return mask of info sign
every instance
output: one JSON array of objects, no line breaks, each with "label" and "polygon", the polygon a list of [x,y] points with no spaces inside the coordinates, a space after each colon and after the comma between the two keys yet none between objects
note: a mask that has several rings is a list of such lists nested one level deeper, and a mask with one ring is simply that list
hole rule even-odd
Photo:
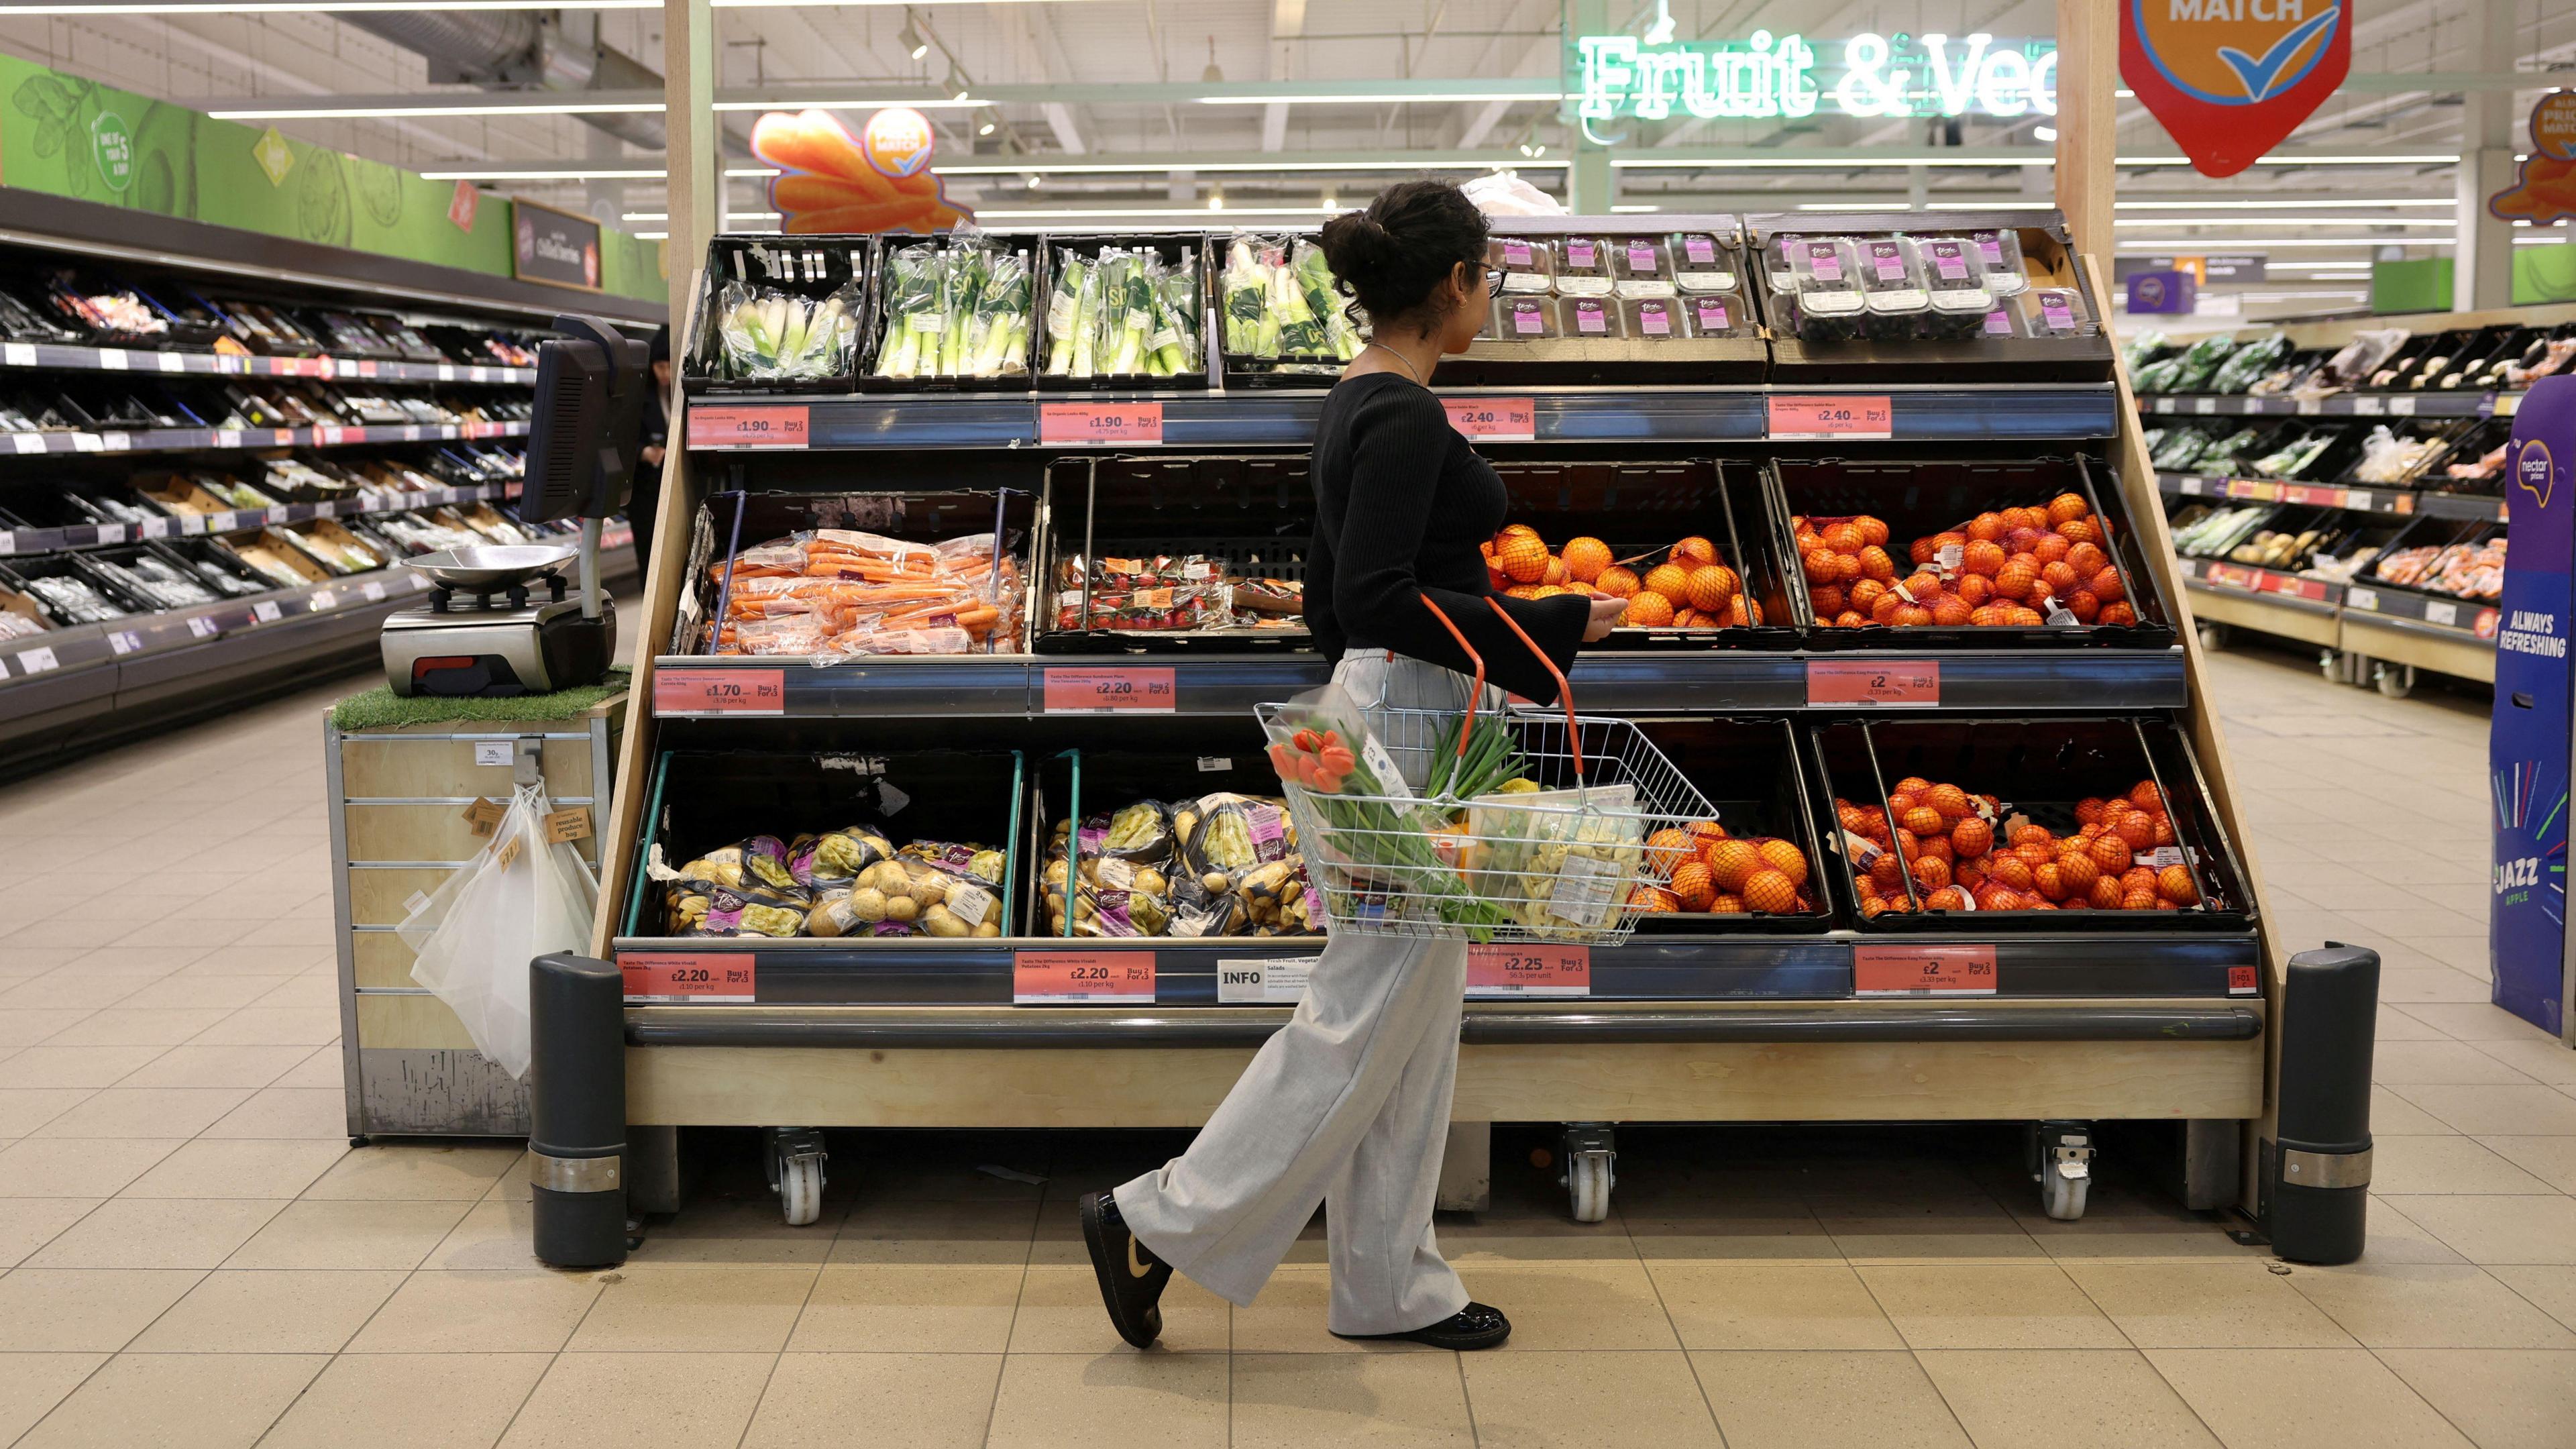
[{"label": "info sign", "polygon": [[2246,169],[2284,139],[2341,85],[2349,70],[2353,23],[2351,0],[2121,0],[2120,75],[2203,175],[2226,178]]}]

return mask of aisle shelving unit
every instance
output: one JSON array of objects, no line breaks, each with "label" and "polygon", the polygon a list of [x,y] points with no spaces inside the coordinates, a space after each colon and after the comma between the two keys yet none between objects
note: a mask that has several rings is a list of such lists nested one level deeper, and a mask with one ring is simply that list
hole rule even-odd
[{"label": "aisle shelving unit", "polygon": [[[45,314],[41,300],[29,304],[42,320],[0,328],[0,404],[53,396],[215,399],[227,385],[346,391],[397,401],[388,406],[312,408],[373,421],[297,421],[293,427],[24,426],[0,427],[0,510],[53,499],[32,517],[0,518],[0,571],[61,569],[110,550],[204,547],[190,540],[455,506],[508,508],[519,489],[477,452],[525,438],[534,368],[495,361],[505,346],[434,362],[415,336],[405,357],[216,346],[205,329],[169,333],[164,344],[101,332],[82,342],[75,319]],[[392,566],[176,607],[131,608],[125,617],[0,639],[0,762],[13,765],[224,707],[369,654],[384,617],[415,602],[428,583],[396,562]],[[639,304],[351,251],[269,239],[175,218],[11,192],[15,208],[0,253],[22,298],[42,295],[41,273],[64,267],[123,286],[128,276],[169,297],[174,287],[286,308],[336,309],[516,334],[540,333],[559,310],[602,310],[639,324],[653,311]],[[291,453],[319,460],[398,461],[437,487],[370,487],[316,499],[321,487],[279,490],[300,501],[210,510],[73,508],[69,494],[122,493],[130,481],[205,470],[237,476]],[[603,573],[612,584],[635,577],[631,530],[612,524]],[[452,453],[444,478],[427,467],[445,449]],[[116,415],[185,414],[165,404]],[[402,351],[350,342],[349,351]]]},{"label": "aisle shelving unit", "polygon": [[[1321,390],[1202,391],[685,396],[677,431],[688,444],[663,498],[635,668],[636,712],[623,744],[593,949],[629,972],[629,1135],[648,1144],[680,1126],[1182,1126],[1203,1121],[1254,1047],[1288,1015],[1258,993],[1269,963],[1313,955],[1317,938],[1055,940],[1025,899],[1000,940],[832,940],[662,936],[645,863],[668,790],[663,761],[679,750],[896,751],[930,740],[979,742],[1037,759],[1061,747],[1258,750],[1249,710],[1321,684],[1326,664],[1303,651],[869,657],[831,663],[671,652],[692,533],[710,496],[748,488],[850,493],[947,485],[1043,490],[1048,460],[1104,452],[1063,443],[1055,408],[1148,404],[1160,453],[1305,451]],[[1971,916],[1928,934],[1874,932],[1839,914],[1828,928],[1637,936],[1586,952],[1581,987],[1552,997],[1472,989],[1464,1029],[1452,1160],[1481,1161],[1484,1122],[1570,1123],[1569,1149],[1603,1152],[1618,1121],[1978,1119],[2165,1121],[2188,1141],[2196,1206],[2236,1201],[2242,1125],[2262,1116],[2276,963],[2262,932],[2189,929],[1978,931]],[[1891,649],[1602,648],[1585,652],[1569,677],[1584,711],[1671,722],[1746,714],[1813,725],[1860,710],[1817,682],[1851,666],[1937,666],[1939,716],[2155,715],[2185,724],[2224,837],[2241,843],[2183,596],[2123,383],[1441,388],[1445,402],[1528,419],[1514,437],[1479,441],[1499,460],[2088,457],[2099,487],[2116,492],[2181,637],[2168,647]],[[1115,1005],[1033,1005],[1020,993],[1031,958],[1071,947],[1112,963],[1132,993]],[[1156,712],[1108,720],[1066,714],[1050,673],[1120,667],[1154,691]],[[1958,953],[1990,967],[1967,991],[1891,985],[1890,966]],[[1864,400],[1885,406],[1885,427],[1821,442],[1797,419]],[[1734,224],[1732,218],[1655,218],[1657,231]],[[1592,224],[1633,232],[1635,217]]]}]

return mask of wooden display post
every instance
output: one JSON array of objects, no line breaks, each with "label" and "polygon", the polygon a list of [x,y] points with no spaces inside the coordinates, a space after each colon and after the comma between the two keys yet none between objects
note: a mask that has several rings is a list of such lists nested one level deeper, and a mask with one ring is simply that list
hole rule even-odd
[{"label": "wooden display post", "polygon": [[[2188,1004],[2232,1013],[2242,1032],[2191,1039],[2012,1030],[2024,1007],[2035,1024],[2051,1011],[2156,1012],[2184,1004],[2172,999],[2019,1002],[1986,998],[1976,1034],[1948,1029],[1971,1014],[1940,995],[1839,1001],[1690,1000],[1687,1011],[1722,1028],[1703,1040],[1661,1041],[1619,1028],[1649,1003],[1577,1002],[1601,1031],[1537,1044],[1495,1040],[1493,1030],[1528,1003],[1472,1000],[1458,1088],[1459,1120],[1492,1121],[2142,1119],[2195,1125],[2194,1158],[2226,1162],[2242,1121],[2267,1118],[2283,951],[2272,942],[2261,995]],[[1012,1047],[1011,1032],[1040,1014],[1060,1032],[1135,1026],[1138,1015],[1260,1026],[1285,1020],[1288,1008],[1185,1006],[1158,1012],[1089,1007],[629,1006],[629,1103],[638,1125],[1039,1127],[1186,1126],[1202,1121],[1249,1057],[1249,1044]],[[682,401],[673,409],[671,452],[633,666],[640,711],[623,738],[593,953],[614,957],[658,745],[651,711],[656,657],[668,646],[701,488]],[[2061,0],[2060,193],[2097,306],[2105,302],[2117,30],[2108,0]],[[2223,825],[2251,870],[2251,836],[2230,792],[2224,746],[2125,377],[2116,383],[2118,487],[2147,539],[2143,558],[2177,611],[2188,682],[2190,728]],[[660,1028],[677,1022],[733,1022],[749,1037],[785,1015],[829,1041],[832,1030],[896,1032],[934,1016],[951,1035],[943,1044],[846,1046],[654,1044]],[[687,170],[677,148],[710,116],[696,75],[706,56],[673,50],[670,73],[675,191]],[[682,358],[693,353],[698,276],[673,297]],[[2251,1195],[2251,1170],[2194,1189],[2197,1207]],[[672,256],[694,260],[705,251],[705,233],[683,229],[684,204],[674,196]],[[672,0],[667,34],[706,0]]]}]

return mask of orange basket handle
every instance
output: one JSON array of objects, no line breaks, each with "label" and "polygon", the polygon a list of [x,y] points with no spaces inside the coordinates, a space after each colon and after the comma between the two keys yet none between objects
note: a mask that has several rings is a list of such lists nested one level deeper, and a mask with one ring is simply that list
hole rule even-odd
[{"label": "orange basket handle", "polygon": [[[1480,706],[1484,684],[1485,666],[1481,656],[1445,612],[1425,594],[1419,594],[1422,603],[1430,610],[1474,665],[1473,685],[1466,712],[1470,719]],[[1457,748],[1458,758],[1463,761],[1467,747],[1470,730],[1463,725],[1459,732]]]},{"label": "orange basket handle", "polygon": [[1502,606],[1488,594],[1484,600],[1506,626],[1527,646],[1556,683],[1568,727],[1568,748],[1575,778],[1578,783],[1584,778],[1584,766],[1580,746],[1580,730],[1571,696],[1570,686],[1563,673]]}]

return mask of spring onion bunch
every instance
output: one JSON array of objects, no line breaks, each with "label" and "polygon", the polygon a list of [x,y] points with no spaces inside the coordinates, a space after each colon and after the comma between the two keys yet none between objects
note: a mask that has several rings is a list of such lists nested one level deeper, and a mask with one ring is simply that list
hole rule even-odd
[{"label": "spring onion bunch", "polygon": [[875,370],[877,376],[891,378],[999,377],[1026,373],[1031,307],[1031,269],[1026,252],[1006,252],[982,243],[916,243],[888,254],[883,286],[887,320]]},{"label": "spring onion bunch", "polygon": [[1094,256],[1059,250],[1048,311],[1046,374],[1065,377],[1132,376],[1168,377],[1196,373],[1203,365],[1200,343],[1201,294],[1197,257],[1185,250],[1178,265],[1165,262],[1156,247],[1104,247]]},{"label": "spring onion bunch", "polygon": [[1345,363],[1357,355],[1364,341],[1351,321],[1320,248],[1309,238],[1288,239],[1240,233],[1230,242],[1221,287],[1226,352],[1237,357],[1316,363]]},{"label": "spring onion bunch", "polygon": [[738,281],[727,284],[718,296],[719,376],[735,380],[786,380],[826,378],[850,372],[860,298],[853,283],[818,301],[773,288],[754,288]]}]

